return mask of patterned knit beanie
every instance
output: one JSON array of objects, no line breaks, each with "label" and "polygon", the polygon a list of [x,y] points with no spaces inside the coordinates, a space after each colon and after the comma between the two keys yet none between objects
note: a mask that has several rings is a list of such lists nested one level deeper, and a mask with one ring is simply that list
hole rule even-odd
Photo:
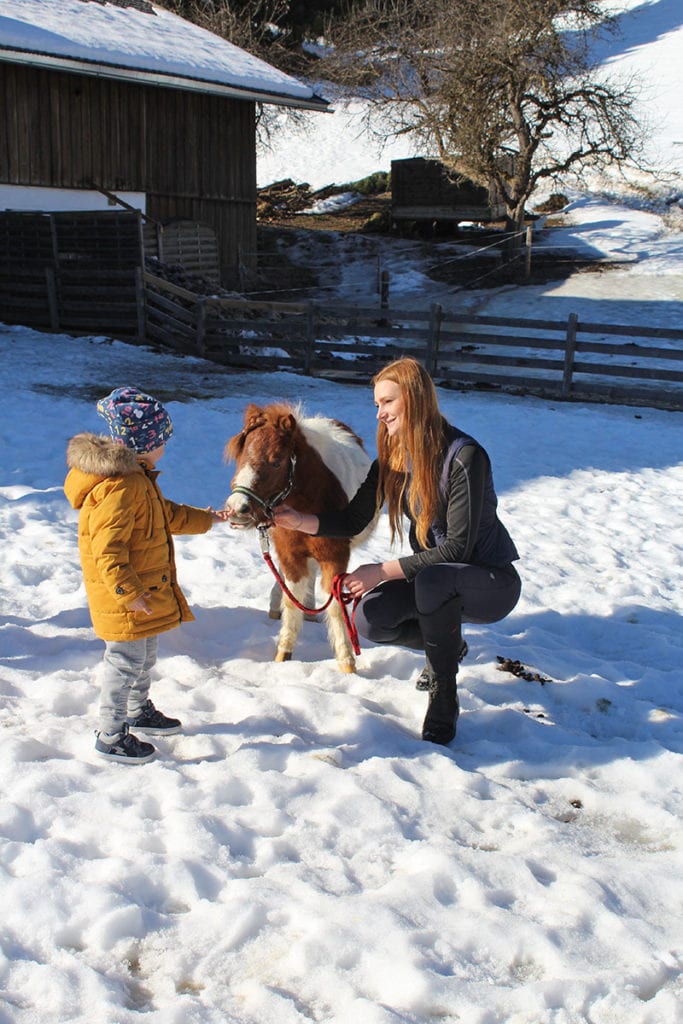
[{"label": "patterned knit beanie", "polygon": [[149,452],[165,444],[172,435],[173,429],[171,418],[161,403],[135,386],[116,388],[111,394],[97,402],[97,411],[106,421],[113,441],[138,453]]}]

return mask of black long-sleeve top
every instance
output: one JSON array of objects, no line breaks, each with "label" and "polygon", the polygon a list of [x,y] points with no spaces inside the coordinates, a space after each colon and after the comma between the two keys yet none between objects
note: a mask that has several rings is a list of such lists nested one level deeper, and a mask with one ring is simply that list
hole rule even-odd
[{"label": "black long-sleeve top", "polygon": [[[425,566],[441,562],[464,563],[498,566],[506,565],[520,557],[506,529],[497,516],[497,503],[488,454],[475,440],[453,427],[449,427],[449,445],[439,468],[441,502],[429,531],[426,548],[417,541],[414,522],[406,507],[405,511],[410,523],[409,538],[413,554],[398,558],[405,577],[410,580]],[[351,537],[361,533],[376,514],[379,467],[376,459],[372,464],[365,480],[347,506],[338,511],[319,514],[318,535]]]}]

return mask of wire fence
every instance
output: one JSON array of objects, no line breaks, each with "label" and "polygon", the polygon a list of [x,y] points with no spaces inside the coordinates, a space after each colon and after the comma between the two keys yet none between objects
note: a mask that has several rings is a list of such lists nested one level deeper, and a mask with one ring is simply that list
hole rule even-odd
[{"label": "wire fence", "polygon": [[[615,261],[575,252],[565,245],[544,243],[539,246],[532,246],[532,227],[528,226],[521,230],[508,232],[496,231],[496,239],[473,245],[465,241],[454,243],[460,246],[467,245],[467,251],[433,260],[426,265],[425,274],[446,276],[449,268],[460,268],[462,281],[448,279],[454,291],[474,288],[493,279],[508,282],[516,280],[522,282],[531,276],[535,251],[538,261],[552,262],[553,268],[584,266],[611,263],[623,264],[623,260]],[[339,284],[289,284],[280,286],[269,283],[242,290],[245,296],[252,298],[268,295],[308,296],[339,293]],[[395,247],[390,258],[378,253],[375,293],[382,295],[382,308],[386,308],[391,287],[391,266],[405,254]],[[267,272],[268,265],[280,266],[283,254],[260,250],[242,254],[256,261],[257,266]],[[481,261],[491,259],[491,266],[481,269]],[[518,242],[517,251],[513,249],[513,242]],[[406,246],[405,255],[412,251]]]}]

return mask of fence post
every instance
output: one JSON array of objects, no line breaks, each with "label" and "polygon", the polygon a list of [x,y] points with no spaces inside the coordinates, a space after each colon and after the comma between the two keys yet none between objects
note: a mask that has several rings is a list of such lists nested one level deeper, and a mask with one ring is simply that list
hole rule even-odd
[{"label": "fence post", "polygon": [[389,288],[390,276],[389,271],[384,270],[381,272],[380,287],[380,305],[383,310],[389,307]]},{"label": "fence post", "polygon": [[206,352],[206,344],[205,340],[206,334],[207,305],[208,300],[205,296],[198,300],[196,307],[196,324],[195,341],[198,354],[203,357]]},{"label": "fence post", "polygon": [[525,258],[525,277],[528,281],[531,275],[532,244],[533,229],[531,225],[528,225],[526,229],[526,236],[525,241],[526,245]]},{"label": "fence post", "polygon": [[566,398],[570,395],[572,384],[572,378],[578,320],[577,314],[571,313],[568,319],[565,344],[564,368],[562,388],[562,396]]},{"label": "fence post", "polygon": [[45,266],[46,288],[50,327],[52,331],[59,331],[59,310],[56,283],[54,267],[49,266]]},{"label": "fence post", "polygon": [[244,261],[244,253],[242,243],[239,243],[237,250],[237,269],[239,285],[239,290],[242,294],[246,291],[247,285],[247,267]]},{"label": "fence post", "polygon": [[310,299],[307,303],[306,318],[306,340],[304,356],[304,364],[303,368],[305,375],[311,375],[315,351],[316,332],[315,329],[315,305]]},{"label": "fence post", "polygon": [[146,297],[144,285],[142,267],[138,266],[136,269],[136,302],[137,324],[137,340],[138,344],[143,344],[145,340],[146,330]]},{"label": "fence post", "polygon": [[427,347],[425,357],[425,368],[430,375],[434,374],[438,355],[440,338],[440,328],[442,317],[442,306],[438,303],[433,303],[430,308],[430,316],[427,341]]}]

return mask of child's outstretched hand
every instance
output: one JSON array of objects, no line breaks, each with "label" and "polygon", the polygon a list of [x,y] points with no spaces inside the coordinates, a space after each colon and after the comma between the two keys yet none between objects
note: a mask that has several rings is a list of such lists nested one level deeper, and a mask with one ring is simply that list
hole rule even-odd
[{"label": "child's outstretched hand", "polygon": [[229,521],[229,514],[225,509],[217,510],[212,509],[210,506],[208,510],[211,514],[214,522],[222,522],[224,523]]}]

